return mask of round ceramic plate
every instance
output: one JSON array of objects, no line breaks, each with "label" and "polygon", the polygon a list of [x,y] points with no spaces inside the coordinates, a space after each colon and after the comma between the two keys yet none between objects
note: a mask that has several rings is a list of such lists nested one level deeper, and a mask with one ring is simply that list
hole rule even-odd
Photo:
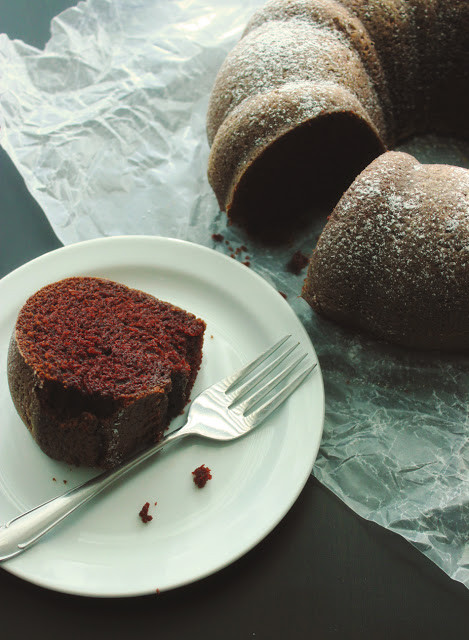
[{"label": "round ceramic plate", "polygon": [[[0,566],[27,581],[58,591],[89,596],[126,596],[148,594],[187,584],[215,572],[243,555],[273,529],[296,500],[312,469],[321,440],[324,411],[324,393],[319,365],[297,391],[256,430],[236,441],[221,443],[192,438],[168,448],[115,486],[73,514],[31,548]],[[16,414],[8,389],[6,366],[8,345],[18,311],[29,296],[45,284],[74,275],[90,275],[109,278],[142,290],[189,310],[207,322],[203,361],[192,396],[232,372],[290,332],[315,361],[316,355],[307,334],[289,305],[273,287],[247,267],[212,250],[186,242],[158,237],[113,237],[84,242],[51,252],[17,269],[0,281],[0,392],[2,416],[0,423],[0,522],[4,522],[97,474],[95,470],[75,468],[52,460],[41,452]],[[192,471],[203,463],[211,469],[213,477],[202,490],[193,483]],[[153,520],[144,525],[137,514],[148,500]],[[182,416],[173,422],[171,429],[182,424]]]}]

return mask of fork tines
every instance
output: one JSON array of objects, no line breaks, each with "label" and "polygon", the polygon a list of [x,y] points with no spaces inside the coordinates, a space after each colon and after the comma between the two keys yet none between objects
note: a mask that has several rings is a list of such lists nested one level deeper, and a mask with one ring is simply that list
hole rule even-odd
[{"label": "fork tines", "polygon": [[[300,343],[294,341],[291,335],[287,335],[250,363],[234,374],[224,380],[225,394],[229,403],[229,409],[240,413],[252,423],[258,423],[266,417],[286,399],[301,383],[318,364],[305,362],[306,353],[294,354]],[[303,367],[298,367],[303,362]]]}]

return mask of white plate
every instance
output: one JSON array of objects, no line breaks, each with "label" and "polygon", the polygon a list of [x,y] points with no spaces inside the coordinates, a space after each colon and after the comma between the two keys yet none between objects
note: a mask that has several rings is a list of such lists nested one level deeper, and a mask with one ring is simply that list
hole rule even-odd
[{"label": "white plate", "polygon": [[[310,473],[319,447],[323,428],[324,394],[319,366],[295,394],[260,427],[240,440],[223,444],[193,439],[173,446],[68,519],[26,552],[2,564],[3,568],[28,581],[57,591],[90,596],[124,596],[148,594],[187,584],[215,572],[246,553],[273,529],[296,500]],[[73,468],[49,459],[37,446],[15,412],[9,393],[6,372],[7,348],[18,312],[28,296],[48,283],[73,275],[92,275],[106,277],[143,290],[193,312],[207,322],[203,362],[192,396],[247,362],[287,332],[294,335],[315,360],[317,356],[301,323],[279,292],[249,268],[210,249],[182,241],[149,236],[104,238],[76,244],[51,252],[19,268],[0,281],[0,396],[2,412],[0,427],[0,519],[2,523],[94,475],[96,471]],[[213,477],[202,490],[195,487],[191,472],[203,463],[210,467]],[[138,512],[147,500],[154,520],[144,525],[139,518]]]}]

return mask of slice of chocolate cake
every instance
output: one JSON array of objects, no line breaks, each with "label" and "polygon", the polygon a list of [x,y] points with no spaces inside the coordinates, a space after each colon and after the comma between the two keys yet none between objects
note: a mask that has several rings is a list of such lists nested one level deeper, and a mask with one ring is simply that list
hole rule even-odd
[{"label": "slice of chocolate cake", "polygon": [[143,292],[109,280],[89,277],[73,277],[48,285],[29,298],[19,314],[11,341],[8,358],[8,377],[11,394],[18,413],[43,451],[51,457],[71,464],[112,468],[138,450],[157,442],[173,417],[180,413],[187,402],[201,363],[205,323],[192,314]]}]

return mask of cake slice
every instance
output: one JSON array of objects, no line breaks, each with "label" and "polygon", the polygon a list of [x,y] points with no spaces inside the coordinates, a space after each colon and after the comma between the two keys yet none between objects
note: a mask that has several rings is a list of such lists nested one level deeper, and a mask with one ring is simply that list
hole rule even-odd
[{"label": "cake slice", "polygon": [[137,451],[158,441],[172,418],[180,413],[188,401],[201,362],[205,322],[186,311],[143,292],[109,280],[91,277],[71,277],[46,286],[29,298],[19,313],[8,354],[8,380],[13,401],[21,418],[42,450],[51,457],[71,464],[109,468],[114,467]]}]

